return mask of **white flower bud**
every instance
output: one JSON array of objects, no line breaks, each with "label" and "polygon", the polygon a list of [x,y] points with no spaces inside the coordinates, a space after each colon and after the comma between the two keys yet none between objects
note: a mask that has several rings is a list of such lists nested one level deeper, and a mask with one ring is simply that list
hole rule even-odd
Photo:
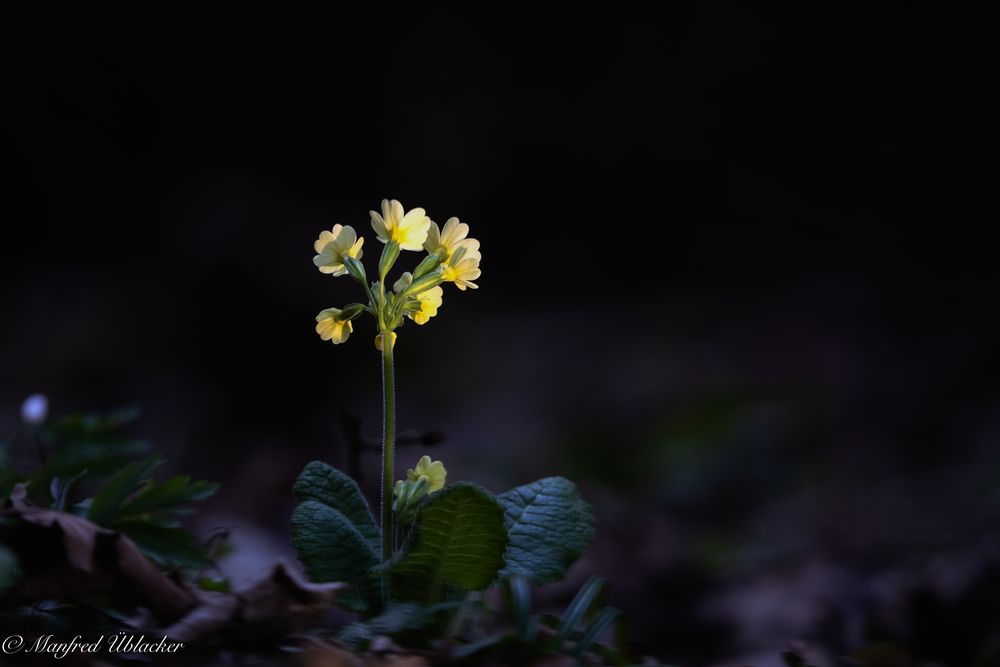
[{"label": "white flower bud", "polygon": [[25,399],[21,407],[21,415],[24,422],[31,425],[40,425],[46,421],[48,414],[49,402],[47,397],[42,394],[34,394]]}]

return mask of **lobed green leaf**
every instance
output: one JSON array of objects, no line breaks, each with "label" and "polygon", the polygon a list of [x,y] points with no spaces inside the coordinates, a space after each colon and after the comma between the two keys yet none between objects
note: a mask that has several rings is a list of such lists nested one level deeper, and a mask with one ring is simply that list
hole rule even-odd
[{"label": "lobed green leaf", "polygon": [[202,547],[187,531],[179,527],[160,525],[144,521],[118,521],[110,526],[128,536],[144,553],[155,561],[164,565],[202,569],[212,566],[213,562],[206,556]]},{"label": "lobed green leaf", "polygon": [[141,482],[147,479],[152,470],[163,462],[158,454],[154,454],[142,461],[130,463],[124,466],[94,497],[88,510],[87,517],[91,521],[100,525],[106,525],[118,516],[119,510],[129,495],[134,492]]},{"label": "lobed green leaf", "polygon": [[203,500],[214,494],[219,488],[219,484],[205,481],[198,481],[192,482],[189,476],[176,476],[162,483],[151,481],[134,496],[126,501],[119,510],[122,516],[155,512],[172,512],[176,513],[184,511],[187,503]]}]

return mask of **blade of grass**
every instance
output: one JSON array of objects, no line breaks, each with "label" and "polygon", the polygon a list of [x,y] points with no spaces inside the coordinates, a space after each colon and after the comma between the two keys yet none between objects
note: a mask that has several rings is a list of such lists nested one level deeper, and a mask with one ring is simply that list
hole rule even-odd
[{"label": "blade of grass", "polygon": [[586,615],[598,597],[605,584],[603,579],[595,576],[590,578],[581,588],[568,606],[559,625],[554,641],[555,650],[561,651],[564,643]]},{"label": "blade of grass", "polygon": [[612,608],[605,607],[598,612],[580,638],[574,647],[572,655],[578,658],[584,654],[591,646],[594,642],[598,640],[620,614],[619,610]]}]

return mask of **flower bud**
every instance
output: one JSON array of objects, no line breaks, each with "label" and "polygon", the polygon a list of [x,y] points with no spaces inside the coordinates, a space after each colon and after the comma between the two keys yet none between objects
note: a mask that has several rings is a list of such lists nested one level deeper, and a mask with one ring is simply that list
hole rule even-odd
[{"label": "flower bud", "polygon": [[48,414],[49,402],[47,397],[42,394],[33,394],[25,399],[21,407],[21,415],[24,422],[31,425],[40,425],[46,421]]},{"label": "flower bud", "polygon": [[397,281],[393,284],[393,290],[396,294],[400,294],[406,290],[413,281],[413,275],[409,272],[404,272]]},{"label": "flower bud", "polygon": [[[383,336],[386,334],[377,334],[374,342],[376,350],[383,351]],[[389,335],[391,336],[391,348],[394,348],[397,336],[395,332],[391,332]]]},{"label": "flower bud", "polygon": [[397,481],[395,488],[395,498],[392,508],[401,522],[412,522],[417,507],[422,499],[428,495],[429,487],[428,479],[425,477],[417,480]]}]

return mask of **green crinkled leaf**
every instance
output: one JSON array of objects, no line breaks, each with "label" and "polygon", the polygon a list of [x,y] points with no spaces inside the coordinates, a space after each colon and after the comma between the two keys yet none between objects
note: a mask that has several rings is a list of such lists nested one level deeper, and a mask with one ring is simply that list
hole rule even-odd
[{"label": "green crinkled leaf", "polygon": [[392,574],[391,592],[394,599],[432,602],[443,600],[449,588],[456,587],[467,590],[482,590],[493,581],[503,563],[503,554],[507,544],[503,509],[494,496],[477,485],[461,482],[450,486],[428,497],[421,505],[413,529],[396,557],[384,567]]},{"label": "green crinkled leaf", "polygon": [[352,523],[375,553],[379,553],[381,549],[381,532],[356,482],[350,477],[328,464],[318,461],[313,461],[305,466],[293,486],[293,493],[300,503],[309,500],[315,500],[338,511]]},{"label": "green crinkled leaf", "polygon": [[347,608],[358,611],[365,611],[379,606],[380,581],[368,572],[378,563],[377,550],[372,548],[370,541],[358,530],[357,526],[338,510],[318,500],[308,499],[297,506],[292,515],[292,542],[310,578],[317,582],[341,581],[350,584],[351,588],[338,597],[338,603]]},{"label": "green crinkled leaf", "polygon": [[572,564],[588,546],[593,536],[593,516],[590,506],[580,496],[574,483],[562,477],[547,477],[502,493],[498,498],[505,510],[505,522],[509,538],[502,576],[522,575],[538,585],[560,580]]},{"label": "green crinkled leaf", "polygon": [[352,589],[338,599],[343,606],[360,611],[376,608],[380,601],[380,581],[368,571],[378,563],[381,547],[381,533],[356,482],[345,474],[323,462],[314,461],[305,466],[292,489],[299,503],[292,516],[293,543],[310,577],[315,581],[344,581],[352,585]]}]

